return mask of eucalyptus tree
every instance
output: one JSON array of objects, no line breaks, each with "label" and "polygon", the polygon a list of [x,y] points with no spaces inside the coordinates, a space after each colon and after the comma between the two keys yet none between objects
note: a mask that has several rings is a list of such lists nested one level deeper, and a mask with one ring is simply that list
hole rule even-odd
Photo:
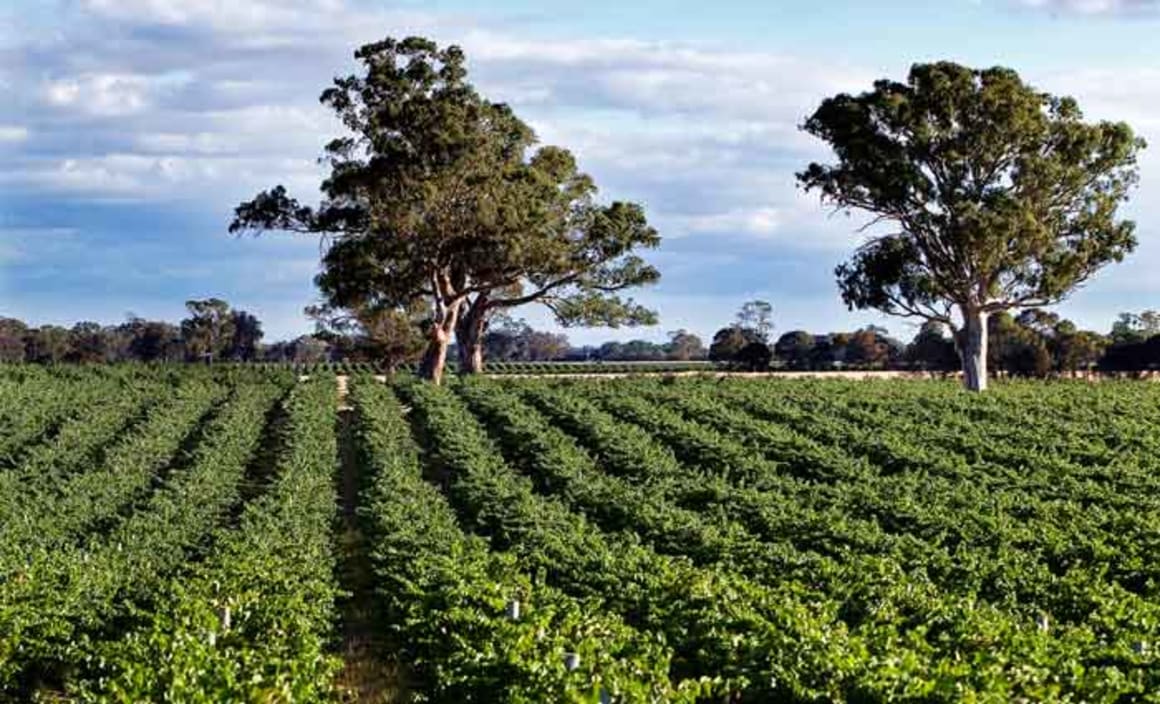
[{"label": "eucalyptus tree", "polygon": [[626,202],[598,203],[594,181],[578,170],[574,157],[561,147],[539,146],[535,134],[507,105],[485,100],[468,81],[464,54],[456,45],[441,48],[429,40],[413,37],[402,40],[387,39],[363,46],[354,53],[364,73],[336,79],[320,100],[334,111],[349,132],[324,147],[330,174],[322,183],[323,200],[317,207],[304,206],[279,185],[238,206],[231,232],[280,230],[328,235],[328,246],[317,282],[328,307],[342,309],[400,309],[420,299],[428,308],[421,376],[440,381],[451,339],[458,339],[463,371],[478,371],[482,365],[483,338],[489,318],[497,312],[535,303],[546,306],[561,325],[622,325],[654,322],[656,314],[619,295],[623,289],[657,281],[659,273],[634,252],[659,245],[659,235],[648,223],[641,205]]},{"label": "eucalyptus tree", "polygon": [[1118,209],[1138,180],[1137,153],[1145,146],[1128,125],[1118,122],[1086,122],[1075,100],[1039,92],[1006,67],[977,70],[946,62],[913,66],[905,83],[882,79],[861,95],[842,94],[826,99],[802,126],[805,131],[829,143],[838,159],[832,164],[813,163],[797,177],[806,190],[820,192],[823,201],[845,211],[869,212],[872,236],[835,272],[846,305],[942,323],[952,328],[968,389],[981,390],[987,386],[987,318],[998,312],[1056,304],[1110,262],[1120,261],[1137,246],[1133,222],[1119,218]]},{"label": "eucalyptus tree", "polygon": [[193,360],[203,360],[212,361],[221,357],[227,353],[236,332],[234,312],[226,301],[216,298],[185,301],[189,317],[181,321],[180,328],[187,355]]},{"label": "eucalyptus tree", "polygon": [[762,300],[753,300],[743,304],[736,316],[737,325],[742,328],[754,331],[761,342],[767,343],[774,327],[772,320],[773,308],[769,302]]},{"label": "eucalyptus tree", "polygon": [[1146,310],[1139,314],[1129,313],[1121,313],[1113,325],[1109,337],[1112,342],[1118,344],[1143,342],[1150,338],[1160,334],[1160,314],[1153,310]]}]

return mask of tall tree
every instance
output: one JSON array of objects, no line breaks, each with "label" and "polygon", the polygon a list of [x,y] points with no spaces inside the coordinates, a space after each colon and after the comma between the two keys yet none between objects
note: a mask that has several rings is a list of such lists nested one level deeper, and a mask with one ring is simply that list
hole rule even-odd
[{"label": "tall tree", "polygon": [[737,314],[737,325],[742,328],[754,331],[761,343],[767,343],[774,327],[772,320],[772,306],[769,302],[762,300],[755,300],[744,303]]},{"label": "tall tree", "polygon": [[365,73],[337,79],[320,99],[339,116],[350,133],[327,144],[324,156],[332,171],[322,185],[324,199],[317,208],[303,206],[279,186],[238,207],[230,231],[284,230],[329,235],[332,241],[317,281],[328,304],[336,308],[405,306],[417,297],[427,301],[430,314],[421,375],[439,381],[451,339],[457,337],[468,372],[482,365],[482,340],[488,319],[495,312],[531,303],[545,304],[561,324],[623,325],[654,322],[654,313],[617,294],[624,289],[655,281],[660,274],[632,252],[659,245],[659,234],[648,224],[641,206],[630,203],[597,204],[593,180],[578,171],[573,157],[564,149],[536,146],[535,134],[505,105],[484,100],[468,82],[463,52],[456,46],[440,48],[429,40],[413,37],[399,41],[388,39],[361,47],[355,54]]},{"label": "tall tree", "polygon": [[226,301],[216,298],[201,300],[190,300],[185,303],[189,316],[181,322],[181,332],[187,353],[191,359],[213,361],[227,352],[234,336],[234,321],[233,312]]},{"label": "tall tree", "polygon": [[952,326],[968,389],[981,390],[987,386],[987,318],[997,312],[1055,304],[1109,262],[1119,261],[1135,248],[1134,223],[1118,218],[1117,210],[1139,178],[1135,161],[1144,144],[1125,123],[1086,123],[1074,99],[1047,95],[1025,84],[1014,71],[1003,68],[976,70],[946,62],[913,66],[905,83],[880,79],[871,91],[855,96],[843,94],[825,100],[802,128],[832,145],[838,162],[831,164],[812,163],[798,177],[801,184],[841,210],[862,210],[873,216],[868,226],[886,224],[891,231],[874,235],[835,271],[844,301],[852,308],[875,308],[894,315],[918,317]]}]

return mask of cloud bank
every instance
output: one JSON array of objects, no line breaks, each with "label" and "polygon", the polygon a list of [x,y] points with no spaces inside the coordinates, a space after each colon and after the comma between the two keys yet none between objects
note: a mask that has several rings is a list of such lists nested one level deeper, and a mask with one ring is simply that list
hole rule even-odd
[{"label": "cloud bank", "polygon": [[[823,52],[808,56],[708,42],[672,42],[624,38],[546,37],[515,18],[393,8],[350,0],[70,0],[58,17],[4,34],[0,43],[0,153],[5,162],[0,188],[0,284],[15,312],[31,317],[73,306],[71,317],[119,316],[134,296],[146,299],[218,294],[278,313],[270,331],[277,336],[309,329],[297,311],[310,300],[318,250],[316,241],[231,241],[224,232],[232,206],[260,189],[282,182],[305,201],[316,195],[321,146],[341,128],[316,100],[333,76],[353,71],[352,48],[387,35],[421,34],[465,47],[473,81],[490,98],[511,103],[545,141],[572,149],[609,198],[642,200],[666,240],[657,260],[667,277],[648,297],[660,306],[670,329],[679,321],[725,320],[745,297],[764,296],[835,326],[852,320],[838,303],[830,271],[855,242],[857,221],[831,215],[795,188],[793,173],[827,152],[797,129],[804,116],[828,94],[865,89],[884,69],[846,63]],[[1028,77],[1046,90],[1077,93],[1088,114],[1126,119],[1146,130],[1160,129],[1160,74],[1140,69],[1131,76],[1094,69]],[[1105,0],[1025,0],[1024,5],[1070,12],[1105,13],[1140,11],[1158,3]],[[75,230],[67,246],[10,234],[32,228]],[[677,312],[699,290],[697,315]],[[64,290],[61,280],[83,280],[84,290]],[[195,258],[197,266],[158,266]]]}]

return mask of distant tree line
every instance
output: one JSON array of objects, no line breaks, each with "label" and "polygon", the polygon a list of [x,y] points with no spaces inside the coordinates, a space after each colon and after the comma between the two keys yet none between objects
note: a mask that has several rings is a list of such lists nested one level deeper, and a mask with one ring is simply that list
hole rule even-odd
[{"label": "distant tree line", "polygon": [[233,309],[223,299],[212,299],[186,301],[188,316],[177,324],[164,321],[149,320],[130,314],[125,322],[111,326],[89,321],[79,322],[70,327],[54,325],[31,326],[15,318],[0,318],[0,362],[59,363],[171,362],[258,361],[284,354],[287,346],[293,347],[294,343],[262,346],[263,329],[258,318],[249,312]]},{"label": "distant tree line", "polygon": [[[961,358],[945,324],[928,320],[908,344],[890,336],[884,328],[872,326],[849,332],[819,334],[797,329],[772,338],[771,307],[762,300],[743,305],[734,323],[717,331],[707,353],[710,360],[748,370],[784,369],[797,370],[869,369],[905,369],[952,373],[961,369]],[[1160,370],[1160,313],[1150,310],[1139,314],[1122,313],[1107,334],[1079,329],[1073,322],[1039,309],[1028,309],[1015,316],[1003,311],[988,318],[988,367],[1007,376],[1042,377],[1093,369],[1126,372]]]},{"label": "distant tree line", "polygon": [[[0,318],[0,362],[61,363],[172,362],[376,362],[391,368],[420,361],[424,347],[422,312],[362,309],[356,317],[312,306],[306,312],[317,321],[317,333],[264,345],[262,323],[253,313],[233,308],[224,300],[212,298],[186,301],[187,317],[176,324],[130,316],[122,324],[108,325],[85,321],[68,327],[54,325],[32,326],[13,318]],[[924,322],[909,344],[889,335],[886,329],[873,325],[852,331],[821,334],[795,329],[774,337],[773,308],[767,301],[746,301],[731,324],[716,331],[708,348],[697,335],[685,329],[669,332],[665,343],[639,339],[573,347],[565,334],[536,330],[527,321],[497,314],[482,334],[485,358],[495,362],[599,361],[710,361],[740,370],[763,371],[773,369],[816,371],[848,369],[954,372],[961,369],[960,358],[947,328],[938,322]],[[1051,312],[1031,308],[1015,316],[1003,312],[988,318],[988,367],[1006,376],[1043,377],[1093,369],[1116,372],[1160,370],[1160,312],[1122,313],[1105,334],[1083,329]]]}]

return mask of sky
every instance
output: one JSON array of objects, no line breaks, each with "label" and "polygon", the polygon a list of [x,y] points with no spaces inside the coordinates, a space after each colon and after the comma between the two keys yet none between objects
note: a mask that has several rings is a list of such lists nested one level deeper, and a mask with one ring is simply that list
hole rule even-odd
[{"label": "sky", "polygon": [[[226,232],[235,205],[280,182],[305,202],[317,200],[321,147],[342,130],[317,101],[334,76],[354,72],[353,49],[371,40],[417,34],[465,48],[472,82],[490,99],[509,103],[545,142],[570,148],[606,198],[641,202],[664,242],[647,258],[662,271],[661,283],[633,294],[661,314],[658,327],[566,331],[575,344],[636,337],[662,341],[668,331],[686,327],[708,339],[748,299],[771,301],[777,330],[833,331],[882,324],[899,338],[914,335],[913,323],[844,308],[832,272],[860,243],[860,218],[835,214],[795,187],[794,172],[830,153],[797,126],[829,94],[864,91],[879,77],[902,79],[912,63],[948,59],[975,66],[1006,65],[1042,90],[1076,97],[1088,118],[1125,120],[1154,146],[1140,158],[1141,185],[1123,212],[1138,222],[1139,249],[1125,263],[1109,267],[1056,309],[1082,326],[1106,332],[1118,312],[1160,308],[1160,66],[1155,49],[1160,0],[952,0],[930,1],[588,0],[584,2],[429,0],[4,0],[0,7],[0,312],[32,323],[119,322],[130,314],[178,321],[186,299],[218,296],[261,317],[270,341],[312,331],[301,309],[315,301],[320,242],[307,236],[278,234],[239,238]],[[520,312],[538,327],[551,328],[548,317],[531,310]]]}]

